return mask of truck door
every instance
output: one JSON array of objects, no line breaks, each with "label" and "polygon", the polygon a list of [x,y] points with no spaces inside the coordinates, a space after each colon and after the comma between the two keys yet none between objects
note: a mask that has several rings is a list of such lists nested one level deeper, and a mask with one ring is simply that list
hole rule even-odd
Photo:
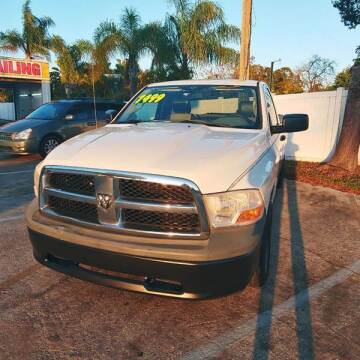
[{"label": "truck door", "polygon": [[[272,146],[276,154],[276,167],[275,165],[276,173],[276,177],[280,170],[281,165],[284,158],[287,134],[271,134],[271,140]],[[268,121],[269,121],[269,126],[274,126],[279,125],[279,118],[277,114],[275,106],[270,92],[267,86],[264,86],[264,92],[266,104]]]}]

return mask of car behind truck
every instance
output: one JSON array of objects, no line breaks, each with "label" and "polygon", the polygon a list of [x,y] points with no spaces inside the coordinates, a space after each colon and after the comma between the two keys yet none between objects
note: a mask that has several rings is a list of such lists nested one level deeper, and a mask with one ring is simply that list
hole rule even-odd
[{"label": "car behind truck", "polygon": [[27,223],[35,258],[41,263],[55,270],[86,280],[114,287],[154,294],[184,298],[206,298],[225,295],[245,287],[250,282],[260,287],[267,280],[271,258],[271,228],[273,203],[280,178],[287,132],[307,130],[309,117],[303,114],[282,115],[280,123],[268,86],[262,82],[229,80],[203,81],[175,81],[148,85],[135,96],[109,125],[72,138],[57,147],[37,166],[34,177],[36,198],[27,209]]},{"label": "car behind truck", "polygon": [[74,99],[72,100],[60,100],[43,104],[24,118],[18,121],[8,123],[0,128],[0,151],[15,154],[22,154],[39,153],[42,157],[46,157],[52,150],[62,142],[83,132],[91,130],[106,125],[110,120],[111,114],[117,114],[123,105],[114,101],[102,100],[97,100],[94,105],[94,99]]}]

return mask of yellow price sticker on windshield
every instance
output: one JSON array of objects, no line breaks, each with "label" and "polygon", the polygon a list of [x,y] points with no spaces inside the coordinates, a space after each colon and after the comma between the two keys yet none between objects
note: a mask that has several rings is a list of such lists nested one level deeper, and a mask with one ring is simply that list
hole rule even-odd
[{"label": "yellow price sticker on windshield", "polygon": [[166,96],[166,94],[164,93],[159,93],[161,94],[155,93],[157,94],[147,94],[139,96],[139,97],[140,98],[136,99],[135,104],[144,103],[158,103],[163,100]]}]

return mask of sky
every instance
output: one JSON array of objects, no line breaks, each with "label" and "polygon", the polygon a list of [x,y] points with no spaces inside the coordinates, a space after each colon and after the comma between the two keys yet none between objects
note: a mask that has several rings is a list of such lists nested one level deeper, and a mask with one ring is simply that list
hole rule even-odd
[{"label": "sky", "polygon": [[[255,57],[255,62],[268,67],[272,60],[281,58],[281,62],[275,66],[288,66],[292,68],[298,67],[315,54],[335,61],[337,72],[350,65],[355,55],[355,49],[360,43],[360,29],[349,30],[342,23],[337,9],[333,8],[330,0],[253,0],[253,18],[251,55]],[[118,20],[123,8],[131,6],[137,9],[143,22],[162,21],[167,13],[171,13],[173,9],[169,0],[155,0],[151,1],[133,0],[32,0],[31,6],[35,15],[40,16],[46,15],[51,17],[57,25],[51,31],[61,36],[70,43],[79,39],[91,39],[94,30],[100,22],[107,19]],[[15,0],[7,1],[1,0],[0,17],[0,31],[11,29],[21,29],[21,14],[22,0]],[[220,0],[216,2],[223,7],[227,22],[237,26],[241,26],[241,0]],[[140,64],[143,69],[150,65],[150,57],[143,58]]]}]

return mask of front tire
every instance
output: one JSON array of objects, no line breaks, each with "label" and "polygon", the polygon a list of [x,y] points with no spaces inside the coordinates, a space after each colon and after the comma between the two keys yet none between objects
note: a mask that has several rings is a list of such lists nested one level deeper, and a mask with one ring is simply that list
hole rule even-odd
[{"label": "front tire", "polygon": [[54,148],[58,146],[61,142],[60,138],[54,135],[48,135],[50,136],[46,136],[41,142],[39,148],[39,153],[43,159],[44,158],[54,149]]},{"label": "front tire", "polygon": [[271,239],[272,217],[272,205],[270,204],[266,218],[266,222],[264,228],[263,234],[261,240],[259,257],[259,261],[251,282],[251,286],[259,288],[265,284],[270,272],[271,247]]}]

